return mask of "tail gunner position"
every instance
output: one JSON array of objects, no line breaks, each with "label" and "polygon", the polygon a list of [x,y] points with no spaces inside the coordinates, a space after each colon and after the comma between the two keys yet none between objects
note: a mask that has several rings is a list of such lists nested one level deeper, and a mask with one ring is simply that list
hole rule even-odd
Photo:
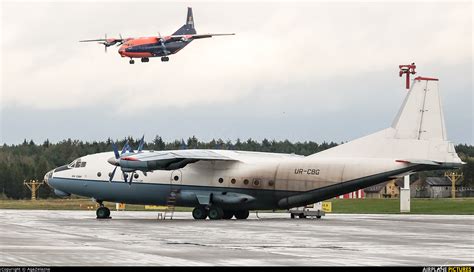
[{"label": "tail gunner position", "polygon": [[216,36],[235,35],[235,33],[223,34],[196,34],[193,16],[192,9],[189,6],[186,20],[186,24],[184,25],[170,36],[161,36],[160,32],[157,36],[150,37],[130,38],[118,38],[107,38],[106,35],[104,39],[82,40],[79,42],[99,42],[99,44],[103,44],[106,52],[108,47],[115,45],[120,46],[118,52],[121,56],[130,58],[129,64],[134,64],[134,58],[140,58],[142,62],[149,62],[149,58],[154,57],[160,57],[163,62],[170,61],[168,56],[178,52],[194,40],[196,39],[209,38]]}]

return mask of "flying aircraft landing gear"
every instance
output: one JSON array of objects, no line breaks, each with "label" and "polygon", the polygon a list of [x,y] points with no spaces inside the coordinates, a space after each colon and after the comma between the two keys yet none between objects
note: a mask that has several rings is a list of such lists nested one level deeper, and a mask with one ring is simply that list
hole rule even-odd
[{"label": "flying aircraft landing gear", "polygon": [[100,206],[96,211],[97,219],[110,219],[110,210],[106,207],[103,205],[102,201],[98,201],[98,202]]},{"label": "flying aircraft landing gear", "polygon": [[143,57],[142,59],[141,57],[141,62],[149,62],[149,58],[147,57]]},{"label": "flying aircraft landing gear", "polygon": [[135,62],[133,59],[130,59],[129,63],[132,64],[136,63]]},{"label": "flying aircraft landing gear", "polygon": [[168,57],[164,56],[166,57],[161,57],[161,61],[164,62],[165,62],[169,61],[169,57]]}]

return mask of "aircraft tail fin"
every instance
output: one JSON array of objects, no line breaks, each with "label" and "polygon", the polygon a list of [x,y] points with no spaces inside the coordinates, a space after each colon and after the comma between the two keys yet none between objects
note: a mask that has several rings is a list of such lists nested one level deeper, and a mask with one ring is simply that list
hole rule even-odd
[{"label": "aircraft tail fin", "polygon": [[196,34],[196,31],[194,27],[194,19],[192,9],[191,7],[188,7],[187,15],[186,20],[186,24],[182,26],[182,27],[172,34],[173,35],[179,35]]},{"label": "aircraft tail fin", "polygon": [[404,101],[391,127],[310,156],[319,157],[354,157],[377,158],[392,158],[397,160],[418,161],[430,161],[442,163],[461,163],[452,143],[447,140],[447,136],[438,85],[438,79],[422,77],[418,77],[413,80],[413,84]]}]

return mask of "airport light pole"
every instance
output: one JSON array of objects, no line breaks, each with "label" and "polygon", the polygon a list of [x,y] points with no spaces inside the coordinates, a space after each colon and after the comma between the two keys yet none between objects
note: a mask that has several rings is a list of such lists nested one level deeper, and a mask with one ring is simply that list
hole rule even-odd
[{"label": "airport light pole", "polygon": [[456,171],[446,171],[445,173],[445,177],[446,177],[450,180],[452,184],[451,193],[451,198],[454,199],[455,199],[455,184],[459,179],[463,177],[463,174]]},{"label": "airport light pole", "polygon": [[36,200],[36,193],[39,188],[43,183],[44,185],[44,181],[39,182],[35,180],[28,180],[30,181],[24,180],[24,185],[26,185],[31,191],[32,197],[31,195],[31,200]]},{"label": "airport light pole", "polygon": [[[410,211],[410,175],[406,175],[405,177],[404,175],[404,184],[403,188],[400,188],[400,212],[403,213],[409,213]],[[410,88],[410,74],[416,74],[416,70],[415,72],[416,67],[415,63],[412,63],[408,65],[399,65],[399,76],[402,77],[404,73],[405,75],[406,73],[406,89],[409,90]]]}]

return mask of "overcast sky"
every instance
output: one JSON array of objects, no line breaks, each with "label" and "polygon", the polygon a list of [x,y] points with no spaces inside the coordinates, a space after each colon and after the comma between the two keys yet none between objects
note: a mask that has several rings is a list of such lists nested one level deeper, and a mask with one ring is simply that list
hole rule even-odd
[{"label": "overcast sky", "polygon": [[[310,2],[161,2],[15,2],[1,1],[1,50],[0,143],[15,144],[29,138],[39,143],[47,139],[54,142],[69,138],[90,141],[146,135],[148,141],[158,134],[168,141],[194,136],[206,141],[215,138],[234,141],[238,138],[269,139],[299,141],[346,141],[389,127],[405,96],[404,79],[398,77],[398,65],[416,62],[419,75],[439,78],[448,136],[455,143],[473,144],[473,92],[472,1],[439,3],[421,2],[344,3]],[[139,61],[132,65],[118,55],[116,46],[110,47],[106,55],[101,45],[94,43],[79,43],[78,40],[117,36],[134,37],[171,34],[185,23],[187,5],[193,7],[197,33],[222,33],[235,32],[236,36],[217,37],[194,41],[164,64],[157,57],[144,64]]]}]

